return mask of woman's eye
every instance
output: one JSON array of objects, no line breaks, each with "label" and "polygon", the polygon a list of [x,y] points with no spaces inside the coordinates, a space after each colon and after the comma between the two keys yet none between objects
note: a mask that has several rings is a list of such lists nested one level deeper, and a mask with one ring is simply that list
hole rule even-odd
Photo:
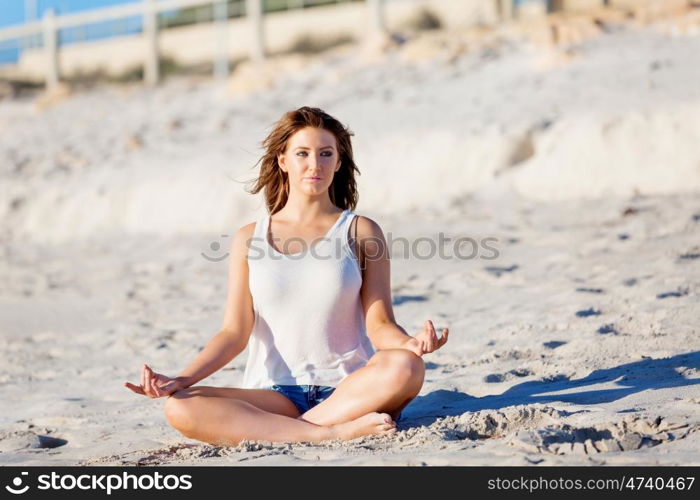
[{"label": "woman's eye", "polygon": [[[332,156],[333,154],[334,153],[330,151],[326,151],[321,154],[324,156]],[[308,154],[304,151],[301,151],[296,154],[298,155],[304,155]]]}]

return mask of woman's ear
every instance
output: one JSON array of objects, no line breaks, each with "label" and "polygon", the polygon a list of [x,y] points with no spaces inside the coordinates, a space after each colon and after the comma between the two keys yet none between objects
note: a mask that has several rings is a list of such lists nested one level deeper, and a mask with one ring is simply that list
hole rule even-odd
[{"label": "woman's ear", "polygon": [[278,166],[282,169],[281,170],[286,172],[286,159],[284,155],[285,154],[278,154],[277,157]]}]

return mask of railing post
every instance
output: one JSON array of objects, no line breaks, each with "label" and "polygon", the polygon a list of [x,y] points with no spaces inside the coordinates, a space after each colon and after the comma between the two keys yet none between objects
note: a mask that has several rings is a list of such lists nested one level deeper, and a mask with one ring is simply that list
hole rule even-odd
[{"label": "railing post", "polygon": [[[37,20],[37,6],[36,4],[37,0],[24,0],[24,4],[25,22],[33,22]],[[22,36],[22,50],[35,47],[36,43],[35,39],[27,36]]]},{"label": "railing post", "polygon": [[246,0],[246,14],[251,30],[252,36],[251,59],[256,62],[262,62],[265,58],[265,49],[263,23],[263,15],[262,0]]},{"label": "railing post", "polygon": [[385,24],[384,0],[367,0],[367,5],[369,9],[369,14],[371,18],[371,25],[373,34],[380,34],[384,32],[386,27]]},{"label": "railing post", "polygon": [[48,9],[45,14],[43,20],[43,37],[46,60],[46,86],[48,90],[54,89],[59,84],[59,72],[58,33],[56,19],[53,9]]},{"label": "railing post", "polygon": [[514,16],[514,5],[513,7],[514,0],[496,0],[498,9],[499,15],[501,22],[513,20]]},{"label": "railing post", "polygon": [[214,69],[214,78],[225,79],[228,75],[229,71],[228,60],[228,39],[227,35],[228,27],[228,13],[227,0],[214,0],[213,6],[216,25],[217,39],[217,52],[215,56]]},{"label": "railing post", "polygon": [[147,85],[154,86],[158,84],[159,78],[158,30],[157,22],[158,18],[155,2],[155,0],[144,0],[143,30],[146,44],[144,67],[144,79]]}]

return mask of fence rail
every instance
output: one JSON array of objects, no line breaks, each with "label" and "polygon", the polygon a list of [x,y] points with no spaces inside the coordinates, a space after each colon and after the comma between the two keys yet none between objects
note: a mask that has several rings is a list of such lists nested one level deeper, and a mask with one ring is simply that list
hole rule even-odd
[{"label": "fence rail", "polygon": [[[160,79],[159,66],[158,33],[161,28],[158,21],[160,13],[210,6],[212,10],[212,20],[218,27],[218,53],[215,58],[214,65],[215,77],[225,77],[228,73],[228,60],[225,50],[225,43],[228,19],[232,13],[227,0],[143,0],[138,3],[107,7],[76,13],[57,16],[51,9],[47,10],[41,20],[28,22],[24,24],[0,29],[0,45],[19,40],[40,40],[45,53],[46,63],[45,81],[48,88],[56,87],[60,80],[59,57],[60,44],[59,39],[60,30],[84,27],[93,24],[137,17],[142,18],[142,32],[146,42],[146,52],[144,56],[144,80],[149,85],[156,85]],[[245,4],[244,10],[239,7],[232,12],[239,15],[245,14],[252,26],[253,42],[250,50],[251,58],[257,61],[263,60],[265,56],[265,49],[263,23],[263,0],[241,0],[238,4]],[[323,4],[329,4],[328,0],[281,0],[275,7],[289,10]],[[386,0],[368,0],[370,4],[383,2]],[[335,0],[336,3],[355,1],[359,0]],[[22,42],[24,49],[29,44]]]},{"label": "fence rail", "polygon": [[[60,30],[83,27],[87,25],[141,16],[143,35],[146,41],[146,53],[144,59],[144,79],[148,85],[157,85],[159,78],[158,30],[159,32],[158,16],[162,13],[207,6],[212,9],[213,21],[218,24],[218,53],[215,58],[214,71],[216,76],[221,77],[228,75],[228,60],[225,53],[226,28],[230,12],[228,0],[143,0],[138,3],[101,8],[79,13],[56,16],[52,9],[47,10],[41,20],[0,29],[0,44],[21,40],[24,48],[28,45],[24,40],[41,40],[44,49],[46,61],[46,85],[50,88],[56,86],[60,80],[59,57],[60,44],[59,39]],[[241,0],[239,4],[245,3],[245,15],[249,18],[255,37],[251,48],[251,57],[258,61],[264,59],[263,0]],[[329,2],[316,0],[281,0],[279,7],[290,9],[306,7]],[[336,0],[337,3],[353,0]],[[373,2],[382,2],[385,0],[369,0]],[[242,14],[241,9],[235,14]]]},{"label": "fence rail", "polygon": [[[59,52],[61,48],[59,37],[61,30],[82,30],[86,33],[90,25],[140,18],[141,22],[140,31],[145,42],[145,50],[143,55],[144,79],[148,85],[156,85],[159,80],[159,31],[167,27],[167,23],[161,23],[163,13],[178,13],[192,9],[208,8],[204,20],[197,15],[198,21],[214,22],[217,42],[214,63],[214,74],[218,77],[225,77],[228,73],[227,39],[229,27],[228,18],[242,16],[249,25],[252,36],[250,46],[245,48],[254,62],[265,59],[265,41],[263,0],[239,0],[235,3],[230,0],[141,0],[140,2],[117,6],[105,7],[88,11],[57,16],[52,10],[45,11],[43,19],[0,29],[0,47],[16,41],[22,49],[43,47],[45,62],[45,81],[48,88],[56,87],[60,80]],[[368,33],[384,32],[386,26],[385,13],[387,0],[267,0],[268,11],[291,10],[312,6],[356,2],[362,2],[366,5]],[[513,7],[515,0],[482,0],[494,4],[503,21],[513,17]],[[113,31],[110,36],[116,35]]]}]

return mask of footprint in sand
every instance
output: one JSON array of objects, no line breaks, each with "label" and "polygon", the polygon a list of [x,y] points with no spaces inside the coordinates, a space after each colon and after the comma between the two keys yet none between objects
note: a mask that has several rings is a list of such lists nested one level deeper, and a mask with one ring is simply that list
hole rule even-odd
[{"label": "footprint in sand", "polygon": [[489,374],[483,378],[484,382],[489,383],[498,383],[506,381],[513,379],[517,377],[525,377],[533,374],[532,371],[526,368],[517,368],[504,373],[495,373]]},{"label": "footprint in sand", "polygon": [[631,408],[620,410],[616,413],[631,413],[643,411],[646,409],[644,408],[635,406]]},{"label": "footprint in sand", "polygon": [[578,292],[596,294],[602,294],[604,293],[604,289],[600,288],[579,287],[574,291]]},{"label": "footprint in sand", "polygon": [[399,306],[406,302],[423,302],[428,300],[426,296],[422,295],[394,295],[392,301],[392,305]]},{"label": "footprint in sand", "polygon": [[684,422],[669,422],[660,417],[653,419],[643,419],[634,415],[628,415],[620,422],[588,427],[577,427],[567,424],[558,424],[542,429],[531,430],[522,429],[509,439],[509,444],[529,452],[547,452],[559,455],[572,454],[587,455],[609,452],[621,452],[632,451],[646,447],[652,447],[667,442],[684,438],[698,427]]},{"label": "footprint in sand", "polygon": [[657,300],[658,299],[663,299],[673,297],[680,297],[688,295],[689,291],[690,290],[686,287],[687,288],[678,288],[677,291],[667,292],[661,293],[656,295]]},{"label": "footprint in sand", "polygon": [[556,348],[566,344],[568,342],[562,341],[548,341],[550,342],[545,342],[544,341],[543,346],[549,349],[556,349]]},{"label": "footprint in sand", "polygon": [[566,381],[570,380],[571,377],[569,375],[558,373],[560,374],[554,374],[542,376],[539,380],[543,382],[557,382]]},{"label": "footprint in sand", "polygon": [[486,266],[484,269],[489,273],[499,278],[502,274],[513,272],[519,268],[519,266],[515,264],[508,267],[490,266]]},{"label": "footprint in sand", "polygon": [[602,334],[610,334],[619,335],[619,333],[616,329],[613,324],[605,324],[598,328],[597,333]]},{"label": "footprint in sand", "polygon": [[56,448],[67,444],[67,440],[55,437],[44,435],[40,435],[30,431],[9,431],[11,432],[0,431],[0,453],[15,451],[26,449]]},{"label": "footprint in sand", "polygon": [[591,308],[587,309],[578,311],[574,314],[578,317],[582,317],[597,316],[601,314],[601,311],[597,309]]}]

